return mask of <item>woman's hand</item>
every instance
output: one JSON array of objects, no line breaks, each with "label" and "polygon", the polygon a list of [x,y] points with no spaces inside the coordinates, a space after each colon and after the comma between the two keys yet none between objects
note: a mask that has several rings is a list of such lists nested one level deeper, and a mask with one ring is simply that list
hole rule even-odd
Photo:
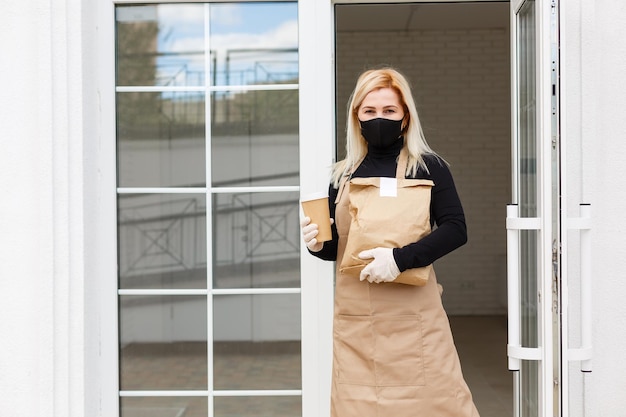
[{"label": "woman's hand", "polygon": [[363,251],[358,254],[360,259],[374,259],[369,264],[364,267],[360,274],[360,280],[362,281],[366,279],[371,283],[390,282],[394,281],[400,273],[400,272],[393,256],[393,249],[378,247],[373,249]]},{"label": "woman's hand", "polygon": [[[321,250],[323,246],[323,242],[318,242],[315,238],[319,232],[318,224],[312,223],[310,217],[304,217],[300,223],[302,231],[303,240],[308,249],[312,252],[317,252]],[[332,218],[331,221],[332,224]]]}]

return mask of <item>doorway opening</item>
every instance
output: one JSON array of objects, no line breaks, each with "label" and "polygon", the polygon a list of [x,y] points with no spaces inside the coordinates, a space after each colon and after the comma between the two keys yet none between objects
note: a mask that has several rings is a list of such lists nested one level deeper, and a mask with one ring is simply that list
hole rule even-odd
[{"label": "doorway opening", "polygon": [[510,199],[511,171],[510,130],[510,57],[509,2],[494,2],[370,4],[335,4],[336,119],[337,161],[345,156],[346,106],[358,75],[371,67],[391,66],[403,73],[411,83],[425,136],[431,147],[448,161],[465,210],[469,240],[466,245],[436,262],[437,278],[444,288],[443,300],[451,325],[466,380],[482,417],[513,416],[513,380],[507,368],[506,303],[506,245],[505,208]]}]

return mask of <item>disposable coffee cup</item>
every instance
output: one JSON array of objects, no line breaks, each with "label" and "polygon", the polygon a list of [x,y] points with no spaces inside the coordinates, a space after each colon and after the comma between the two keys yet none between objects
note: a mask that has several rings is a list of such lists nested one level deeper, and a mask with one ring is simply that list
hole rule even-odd
[{"label": "disposable coffee cup", "polygon": [[301,197],[301,203],[304,214],[311,219],[311,223],[317,224],[319,228],[319,232],[315,239],[319,242],[323,242],[332,240],[331,226],[330,221],[330,215],[328,201],[328,195],[323,192],[316,192]]}]

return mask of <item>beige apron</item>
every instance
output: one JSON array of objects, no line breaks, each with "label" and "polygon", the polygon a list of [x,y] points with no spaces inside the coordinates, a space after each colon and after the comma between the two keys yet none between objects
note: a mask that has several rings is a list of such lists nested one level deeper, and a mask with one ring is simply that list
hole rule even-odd
[{"label": "beige apron", "polygon": [[[359,280],[358,276],[342,274],[337,266],[334,314],[334,333],[331,417],[478,417],[469,389],[463,378],[457,352],[453,340],[447,316],[443,308],[434,270],[425,286],[419,287],[393,283],[374,284]],[[335,219],[339,236],[337,259],[343,259],[351,217],[349,211],[349,182],[344,182],[338,193]],[[406,148],[400,154],[396,178],[404,178],[406,163]],[[431,203],[416,201],[415,206]]]}]

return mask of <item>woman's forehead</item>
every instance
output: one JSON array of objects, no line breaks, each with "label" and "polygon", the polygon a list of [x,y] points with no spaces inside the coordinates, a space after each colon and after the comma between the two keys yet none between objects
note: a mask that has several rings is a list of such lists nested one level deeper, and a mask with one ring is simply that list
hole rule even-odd
[{"label": "woman's forehead", "polygon": [[361,107],[365,106],[374,105],[385,105],[384,103],[388,103],[387,105],[397,105],[401,104],[400,97],[398,93],[392,88],[385,87],[373,90],[368,93],[361,104]]}]

